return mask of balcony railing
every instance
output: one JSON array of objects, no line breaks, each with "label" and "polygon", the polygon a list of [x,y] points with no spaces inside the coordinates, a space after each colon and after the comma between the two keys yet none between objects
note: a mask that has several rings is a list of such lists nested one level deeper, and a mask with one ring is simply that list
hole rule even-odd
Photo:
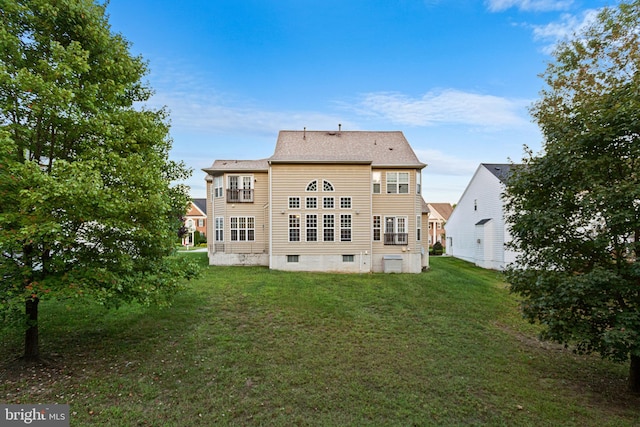
[{"label": "balcony railing", "polygon": [[384,233],[384,244],[387,245],[408,245],[408,233]]},{"label": "balcony railing", "polygon": [[227,203],[253,203],[253,189],[227,189]]}]

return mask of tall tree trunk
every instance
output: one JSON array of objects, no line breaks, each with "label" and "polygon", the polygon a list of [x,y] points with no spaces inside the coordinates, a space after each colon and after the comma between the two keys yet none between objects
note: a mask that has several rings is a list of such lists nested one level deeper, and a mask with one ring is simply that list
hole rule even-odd
[{"label": "tall tree trunk", "polygon": [[39,359],[39,348],[38,325],[38,306],[39,300],[36,296],[35,298],[30,298],[26,300],[26,313],[28,324],[28,329],[26,330],[25,337],[24,355],[23,357],[25,361],[34,361]]},{"label": "tall tree trunk", "polygon": [[640,393],[640,356],[634,355],[632,354],[630,359],[629,382],[629,390],[635,393]]}]

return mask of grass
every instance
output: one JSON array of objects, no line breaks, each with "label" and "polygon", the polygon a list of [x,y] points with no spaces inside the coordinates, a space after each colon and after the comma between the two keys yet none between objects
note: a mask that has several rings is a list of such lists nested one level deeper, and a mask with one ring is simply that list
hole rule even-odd
[{"label": "grass", "polygon": [[[517,304],[496,272],[481,270],[454,258],[439,257],[431,259],[432,270],[418,275],[398,274],[347,275],[279,272],[263,268],[207,267],[201,279],[191,282],[168,309],[127,306],[111,312],[92,304],[80,306],[51,301],[41,303],[41,350],[52,361],[49,365],[0,371],[0,399],[7,403],[70,403],[72,426],[314,425],[401,426],[413,425],[602,426],[631,426],[640,424],[640,397],[626,393],[627,366],[604,362],[596,357],[579,357],[560,347],[537,341],[536,328],[523,322],[517,311]],[[3,336],[0,356],[7,364],[20,353],[21,339],[18,335]],[[192,256],[206,264],[206,253],[187,253]]]}]

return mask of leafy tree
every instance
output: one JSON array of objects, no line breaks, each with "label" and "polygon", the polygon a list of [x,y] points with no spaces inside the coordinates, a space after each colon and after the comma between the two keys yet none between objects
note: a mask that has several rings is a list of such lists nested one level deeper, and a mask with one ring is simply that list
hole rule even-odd
[{"label": "leafy tree", "polygon": [[13,319],[26,320],[24,359],[31,360],[39,358],[37,317],[39,301],[49,298],[72,298],[89,297],[111,307],[123,302],[167,303],[170,295],[179,288],[180,278],[194,271],[180,259],[170,257],[174,241],[189,200],[186,187],[171,183],[190,174],[183,164],[169,161],[170,143],[166,111],[135,107],[149,98],[152,91],[140,81],[148,70],[145,61],[129,54],[129,44],[122,36],[111,32],[104,7],[89,0],[0,0],[0,278],[0,315],[6,323]]},{"label": "leafy tree", "polygon": [[507,182],[505,196],[514,247],[521,254],[506,273],[513,291],[521,295],[524,315],[532,322],[539,321],[545,328],[544,337],[575,347],[578,353],[598,352],[602,357],[618,361],[630,361],[629,385],[632,390],[640,392],[640,230],[640,1],[622,2],[617,8],[604,8],[589,28],[558,46],[554,60],[543,75],[547,86],[531,110],[544,135],[544,153],[536,156],[531,151]]}]

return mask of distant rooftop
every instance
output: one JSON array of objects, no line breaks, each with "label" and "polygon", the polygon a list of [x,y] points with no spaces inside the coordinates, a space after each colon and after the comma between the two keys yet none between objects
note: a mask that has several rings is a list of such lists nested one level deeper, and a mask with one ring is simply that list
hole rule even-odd
[{"label": "distant rooftop", "polygon": [[193,204],[195,204],[205,215],[207,214],[206,205],[206,198],[196,198],[192,199]]},{"label": "distant rooftop", "polygon": [[438,213],[444,220],[448,220],[453,210],[453,206],[449,203],[428,203],[430,207]]}]

